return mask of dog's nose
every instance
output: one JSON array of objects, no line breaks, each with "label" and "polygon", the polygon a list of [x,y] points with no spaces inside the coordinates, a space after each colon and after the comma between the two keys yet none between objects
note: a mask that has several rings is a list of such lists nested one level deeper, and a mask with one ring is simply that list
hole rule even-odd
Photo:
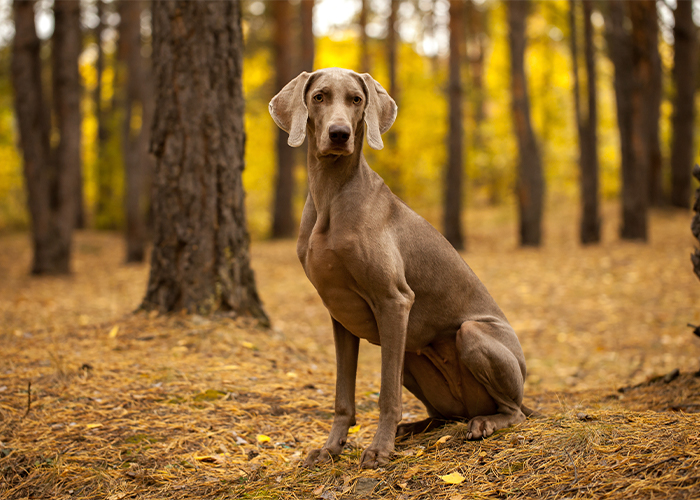
[{"label": "dog's nose", "polygon": [[344,125],[331,125],[329,128],[329,134],[331,142],[335,144],[344,144],[349,140],[351,131],[349,127]]}]

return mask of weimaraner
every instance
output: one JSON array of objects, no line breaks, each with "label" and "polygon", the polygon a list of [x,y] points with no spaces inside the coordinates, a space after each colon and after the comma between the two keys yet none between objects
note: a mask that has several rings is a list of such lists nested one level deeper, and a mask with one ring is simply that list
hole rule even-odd
[{"label": "weimaraner", "polygon": [[[388,464],[397,436],[424,431],[445,420],[469,419],[467,437],[474,440],[491,435],[494,431],[523,421],[530,410],[523,406],[523,385],[526,373],[524,356],[515,332],[487,290],[460,255],[441,234],[390,191],[381,178],[368,165],[362,153],[364,133],[371,148],[383,149],[382,135],[392,126],[398,112],[395,102],[372,76],[344,69],[334,68],[302,73],[283,88],[270,102],[269,109],[276,124],[289,134],[288,145],[298,148],[308,134],[308,196],[303,212],[297,246],[297,254],[309,279],[331,314],[336,354],[337,372],[334,420],[326,445],[309,453],[303,465],[310,466],[327,461],[343,451],[349,427],[355,425],[355,388],[359,339],[381,346],[381,384],[378,429],[370,446],[362,454],[361,467],[374,468]],[[402,384],[424,404],[430,418],[411,424],[398,425],[402,418]]]}]

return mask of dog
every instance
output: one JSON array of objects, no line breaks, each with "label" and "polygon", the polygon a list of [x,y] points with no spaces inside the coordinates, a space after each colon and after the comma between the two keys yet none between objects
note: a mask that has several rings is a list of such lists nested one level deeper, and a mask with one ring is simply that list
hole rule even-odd
[{"label": "dog", "polygon": [[[362,152],[364,136],[372,149],[383,149],[382,135],[393,125],[397,115],[396,103],[372,76],[336,67],[298,75],[270,101],[269,111],[276,124],[289,134],[288,145],[298,148],[308,136],[308,195],[302,215],[296,251],[306,274],[331,315],[336,354],[337,372],[334,421],[325,446],[309,452],[303,465],[309,467],[326,462],[343,451],[349,427],[355,425],[355,386],[360,338],[381,346],[381,384],[378,428],[370,446],[362,453],[360,464],[364,469],[385,466],[391,459],[396,437],[428,430],[447,420],[467,420],[468,439],[486,438],[495,431],[523,421],[530,411],[522,404],[526,369],[524,355],[516,334],[485,287],[451,244],[435,229],[390,191],[379,175],[370,168]],[[399,425],[402,418],[402,384],[425,405],[429,418],[422,421]]]}]

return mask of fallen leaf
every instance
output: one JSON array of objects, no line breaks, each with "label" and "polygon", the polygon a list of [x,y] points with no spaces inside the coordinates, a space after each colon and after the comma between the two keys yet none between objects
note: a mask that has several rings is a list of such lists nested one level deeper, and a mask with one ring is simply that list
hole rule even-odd
[{"label": "fallen leaf", "polygon": [[91,429],[101,427],[104,425],[100,423],[93,423],[91,424],[87,424],[86,427],[87,429]]},{"label": "fallen leaf", "polygon": [[113,327],[108,334],[108,337],[111,338],[115,338],[118,334],[119,330],[119,326],[117,325]]},{"label": "fallen leaf", "polygon": [[241,344],[244,347],[250,349],[254,349],[254,344],[253,344],[250,342],[246,341],[242,341]]},{"label": "fallen leaf", "polygon": [[525,443],[525,437],[521,435],[516,435],[511,439],[510,444],[515,446],[516,445],[521,445]]},{"label": "fallen leaf", "polygon": [[446,443],[446,442],[452,438],[452,436],[450,435],[446,435],[437,440],[437,441],[435,444],[435,446]]},{"label": "fallen leaf", "polygon": [[256,438],[259,444],[260,443],[265,443],[270,441],[270,437],[266,435],[260,434],[258,434]]},{"label": "fallen leaf", "polygon": [[320,486],[313,490],[312,494],[315,496],[319,496],[322,494],[325,487],[325,485],[320,485]]},{"label": "fallen leaf", "polygon": [[458,484],[462,483],[465,479],[459,472],[454,472],[452,473],[447,475],[441,476],[439,476],[443,481],[449,484]]},{"label": "fallen leaf", "polygon": [[354,434],[358,432],[360,430],[361,426],[362,425],[358,424],[354,426],[353,426],[348,429],[348,434]]},{"label": "fallen leaf", "polygon": [[287,372],[286,375],[289,378],[297,378],[297,374],[294,372]]},{"label": "fallen leaf", "polygon": [[419,457],[423,455],[424,453],[424,451],[422,450],[418,450],[416,453],[415,457]]},{"label": "fallen leaf", "polygon": [[458,493],[449,497],[449,500],[461,500],[463,499],[463,495]]}]

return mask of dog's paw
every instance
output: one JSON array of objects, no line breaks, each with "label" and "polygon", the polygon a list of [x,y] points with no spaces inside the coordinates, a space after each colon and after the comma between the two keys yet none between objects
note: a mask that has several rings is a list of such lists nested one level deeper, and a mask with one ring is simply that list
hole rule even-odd
[{"label": "dog's paw", "polygon": [[492,435],[499,427],[490,417],[476,417],[471,419],[468,424],[467,439],[474,440],[485,438]]},{"label": "dog's paw", "polygon": [[307,468],[311,468],[317,465],[325,463],[332,461],[333,456],[325,446],[324,448],[312,450],[307,456],[302,465],[302,467]]},{"label": "dog's paw", "polygon": [[375,469],[379,467],[382,467],[388,464],[390,460],[390,456],[393,450],[384,451],[371,447],[364,450],[360,460],[360,467],[367,469]]}]

